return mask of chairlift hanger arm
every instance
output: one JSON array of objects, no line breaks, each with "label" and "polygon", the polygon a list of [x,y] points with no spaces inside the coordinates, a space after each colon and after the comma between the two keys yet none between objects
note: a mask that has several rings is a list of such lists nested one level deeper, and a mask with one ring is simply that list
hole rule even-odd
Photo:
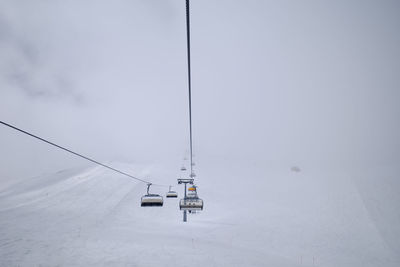
[{"label": "chairlift hanger arm", "polygon": [[149,183],[147,185],[147,195],[149,195],[149,192],[150,186],[153,184]]}]

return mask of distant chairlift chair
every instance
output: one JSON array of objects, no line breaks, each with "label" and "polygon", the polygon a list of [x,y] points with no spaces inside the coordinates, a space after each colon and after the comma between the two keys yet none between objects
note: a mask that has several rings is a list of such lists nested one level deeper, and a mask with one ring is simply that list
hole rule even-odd
[{"label": "distant chairlift chair", "polygon": [[166,194],[166,197],[169,198],[177,198],[178,196],[177,192],[171,190],[171,186],[169,186],[169,190]]}]

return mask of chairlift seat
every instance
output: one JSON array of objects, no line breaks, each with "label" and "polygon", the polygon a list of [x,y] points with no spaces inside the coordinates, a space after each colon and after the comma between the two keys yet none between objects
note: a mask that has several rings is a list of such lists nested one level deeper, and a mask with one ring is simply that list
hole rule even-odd
[{"label": "chairlift seat", "polygon": [[142,207],[155,206],[163,206],[163,197],[157,194],[146,194],[148,195],[144,195],[141,199],[141,205]]},{"label": "chairlift seat", "polygon": [[180,210],[186,210],[190,211],[203,210],[203,200],[197,197],[191,198],[192,197],[188,197],[188,198],[180,200]]},{"label": "chairlift seat", "polygon": [[169,198],[177,198],[178,196],[177,192],[173,191],[169,191],[168,193],[167,191],[166,197]]}]

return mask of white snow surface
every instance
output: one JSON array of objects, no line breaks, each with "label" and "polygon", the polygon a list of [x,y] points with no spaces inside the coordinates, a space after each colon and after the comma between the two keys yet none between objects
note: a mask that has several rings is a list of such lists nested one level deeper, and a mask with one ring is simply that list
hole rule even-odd
[{"label": "white snow surface", "polygon": [[[301,172],[291,172],[291,164],[237,164],[211,162],[198,169],[196,177],[199,195],[204,201],[204,212],[188,215],[188,222],[184,223],[178,205],[184,187],[176,185],[175,189],[180,196],[176,199],[164,198],[164,207],[140,207],[140,198],[146,191],[146,185],[100,167],[66,170],[23,180],[0,190],[0,266],[277,266],[333,266],[337,267],[400,266],[400,233],[399,184],[397,173],[384,168],[386,173],[374,168],[348,172],[301,166]],[[174,185],[181,172],[161,165],[145,165],[110,163],[114,166],[142,178],[148,176],[157,183]],[[153,186],[151,192],[165,195],[169,188]]]}]

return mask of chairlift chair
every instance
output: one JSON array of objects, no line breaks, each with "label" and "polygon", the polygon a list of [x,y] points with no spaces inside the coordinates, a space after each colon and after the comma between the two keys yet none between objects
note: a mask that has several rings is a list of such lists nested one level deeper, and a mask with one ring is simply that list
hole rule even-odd
[{"label": "chairlift chair", "polygon": [[177,192],[175,191],[169,191],[168,193],[167,191],[166,197],[169,198],[177,198],[178,196]]},{"label": "chairlift chair", "polygon": [[151,183],[147,184],[147,194],[141,197],[141,207],[162,206],[163,206],[163,197],[157,194],[151,194],[149,193],[149,189],[151,185]]},{"label": "chairlift chair", "polygon": [[177,198],[178,196],[177,192],[176,191],[172,191],[171,189],[171,185],[169,188],[169,190],[166,194],[166,197],[169,198]]},{"label": "chairlift chair", "polygon": [[180,210],[186,210],[190,211],[203,210],[203,200],[197,197],[188,197],[180,200]]},{"label": "chairlift chair", "polygon": [[188,188],[187,197],[188,198],[198,198],[197,191],[197,187],[196,185],[192,185],[192,186]]},{"label": "chairlift chair", "polygon": [[188,190],[186,198],[181,199],[180,202],[180,210],[188,210],[189,212],[199,210],[203,210],[203,200],[198,197],[197,192],[197,187],[194,185],[192,185],[192,186],[188,188]]},{"label": "chairlift chair", "polygon": [[186,167],[184,166],[182,166],[180,170],[182,171],[186,171]]}]

